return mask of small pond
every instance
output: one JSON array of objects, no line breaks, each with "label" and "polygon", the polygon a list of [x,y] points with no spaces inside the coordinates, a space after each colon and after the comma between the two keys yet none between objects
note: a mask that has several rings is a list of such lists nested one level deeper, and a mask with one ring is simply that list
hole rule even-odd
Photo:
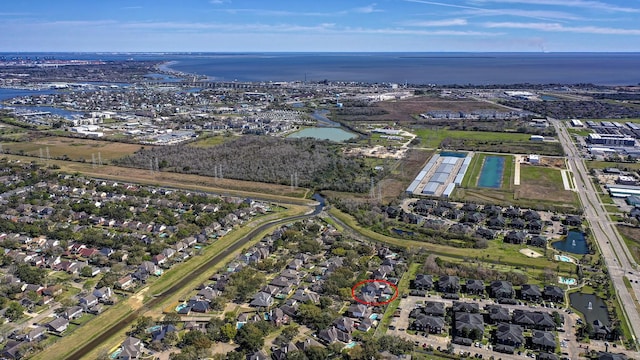
[{"label": "small pond", "polygon": [[609,326],[610,324],[607,308],[602,298],[598,297],[594,294],[572,293],[569,296],[571,306],[580,312],[585,316],[585,321],[592,324],[596,320],[600,320],[605,325]]},{"label": "small pond", "polygon": [[585,237],[583,233],[579,231],[571,230],[565,238],[565,239],[561,241],[553,242],[552,245],[555,249],[566,252],[580,255],[587,254],[589,251]]}]

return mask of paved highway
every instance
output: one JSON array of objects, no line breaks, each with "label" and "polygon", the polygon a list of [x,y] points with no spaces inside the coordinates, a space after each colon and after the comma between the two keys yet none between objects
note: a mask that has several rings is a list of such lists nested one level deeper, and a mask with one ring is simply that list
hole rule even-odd
[{"label": "paved highway", "polygon": [[[634,280],[638,280],[637,266],[616,228],[609,219],[606,211],[600,201],[597,190],[591,180],[584,161],[572,140],[564,124],[556,119],[550,119],[556,130],[560,141],[567,155],[568,168],[574,173],[576,189],[584,209],[584,214],[590,225],[592,236],[597,243],[622,307],[626,313],[628,323],[635,343],[640,330],[640,315],[637,310],[636,303],[631,293],[635,291],[637,297],[640,290]],[[625,276],[634,281],[631,291],[626,287],[623,280]]]}]

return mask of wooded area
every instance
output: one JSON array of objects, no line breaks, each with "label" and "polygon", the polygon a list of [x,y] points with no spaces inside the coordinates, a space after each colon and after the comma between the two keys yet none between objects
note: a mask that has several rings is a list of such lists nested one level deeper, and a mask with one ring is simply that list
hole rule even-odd
[{"label": "wooded area", "polygon": [[142,168],[149,168],[157,166],[160,170],[252,181],[291,185],[292,179],[298,186],[341,191],[364,192],[369,190],[371,177],[382,176],[366,165],[362,159],[344,157],[339,146],[331,143],[307,139],[287,139],[268,137],[245,136],[219,146],[207,148],[196,148],[184,145],[171,146],[140,150],[134,154],[115,161],[118,165]]}]

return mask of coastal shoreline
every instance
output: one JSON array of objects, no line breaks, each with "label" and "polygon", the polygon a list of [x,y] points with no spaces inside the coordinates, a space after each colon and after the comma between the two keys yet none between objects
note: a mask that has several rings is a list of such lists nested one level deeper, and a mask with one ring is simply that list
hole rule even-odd
[{"label": "coastal shoreline", "polygon": [[194,73],[188,73],[173,69],[172,66],[177,64],[180,62],[176,60],[172,60],[170,61],[166,61],[156,66],[157,71],[159,72],[186,79],[190,77],[194,77],[199,80],[203,80],[212,81],[216,79],[205,75]]}]

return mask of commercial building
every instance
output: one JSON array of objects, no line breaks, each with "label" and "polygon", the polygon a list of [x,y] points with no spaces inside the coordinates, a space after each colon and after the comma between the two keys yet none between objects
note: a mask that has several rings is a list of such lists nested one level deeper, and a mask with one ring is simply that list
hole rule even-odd
[{"label": "commercial building", "polygon": [[601,134],[591,133],[587,138],[587,142],[591,144],[610,146],[632,147],[635,146],[635,139],[625,135],[613,134]]}]

